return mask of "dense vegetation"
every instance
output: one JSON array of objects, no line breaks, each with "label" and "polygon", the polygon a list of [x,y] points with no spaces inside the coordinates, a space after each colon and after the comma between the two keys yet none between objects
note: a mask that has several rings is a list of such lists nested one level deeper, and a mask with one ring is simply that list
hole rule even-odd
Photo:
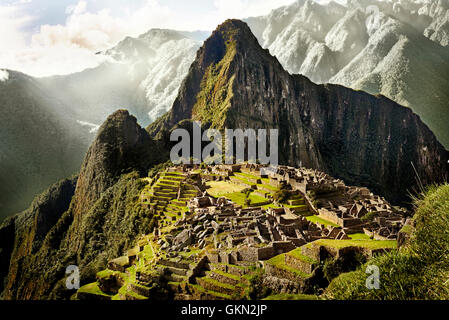
[{"label": "dense vegetation", "polygon": [[[393,251],[385,255],[380,256],[373,259],[356,271],[343,274],[332,281],[326,292],[327,298],[336,299],[402,300],[407,299],[449,299],[449,207],[449,184],[438,187],[432,187],[427,190],[420,199],[415,199],[416,212],[414,218],[415,226],[408,244],[398,251]],[[377,265],[380,270],[380,290],[368,290],[364,284],[367,278],[366,269],[370,265]]]}]

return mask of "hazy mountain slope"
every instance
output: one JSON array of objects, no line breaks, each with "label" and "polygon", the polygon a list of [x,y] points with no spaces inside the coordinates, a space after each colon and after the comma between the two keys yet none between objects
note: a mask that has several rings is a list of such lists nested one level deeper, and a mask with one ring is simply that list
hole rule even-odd
[{"label": "hazy mountain slope", "polygon": [[57,180],[71,175],[77,171],[98,127],[111,113],[120,108],[127,108],[135,115],[141,124],[148,125],[153,119],[166,112],[171,106],[183,79],[200,44],[200,39],[207,35],[203,32],[182,32],[154,29],[137,38],[126,38],[115,47],[102,54],[112,57],[100,66],[70,75],[38,79],[14,72],[8,71],[9,80],[4,77],[6,71],[2,71],[0,85],[0,104],[2,108],[0,135],[2,140],[0,170],[0,219],[25,209],[36,195]]},{"label": "hazy mountain slope", "polygon": [[269,49],[271,54],[277,57],[287,71],[302,74],[319,83],[335,83],[376,94],[380,93],[403,105],[408,106],[421,117],[445,146],[449,148],[449,102],[448,35],[449,1],[412,0],[383,2],[375,0],[351,0],[346,8],[334,2],[321,5],[311,0],[299,0],[291,5],[276,9],[267,16],[250,18],[246,20],[262,46]]},{"label": "hazy mountain slope", "polygon": [[[78,178],[62,181],[54,185],[35,200],[30,208],[0,224],[0,257],[10,260],[9,269],[0,263],[0,281],[6,280],[2,298],[10,299],[34,299],[63,298],[68,299],[71,292],[66,289],[63,279],[66,267],[70,265],[79,266],[83,281],[94,278],[97,271],[105,267],[108,260],[126,250],[140,234],[148,232],[151,214],[143,209],[138,202],[140,192],[145,185],[140,178],[139,172],[147,174],[149,168],[156,164],[164,161],[168,156],[148,134],[127,111],[119,110],[109,117],[99,129],[98,133],[85,158]],[[57,289],[62,289],[62,297]]]},{"label": "hazy mountain slope", "polygon": [[35,79],[13,71],[8,71],[9,79],[0,83],[1,116],[0,114],[0,140],[2,141],[0,151],[0,220],[27,207],[35,196],[54,182],[77,172],[90,138],[88,131],[83,131],[81,126],[71,116],[70,110],[64,104],[50,96],[42,86]]},{"label": "hazy mountain slope", "polygon": [[441,180],[447,177],[448,152],[444,149],[426,125],[410,110],[382,96],[372,96],[364,92],[356,91],[337,85],[316,85],[302,75],[290,75],[267,50],[263,50],[245,23],[237,20],[228,20],[218,28],[200,49],[170,113],[151,125],[149,130],[154,135],[167,128],[171,128],[182,120],[189,119],[201,121],[206,128],[209,124],[215,128],[277,128],[281,131],[278,144],[281,163],[296,166],[301,165],[322,170],[351,184],[366,186],[396,203],[407,200],[406,190],[417,186],[411,161],[425,184]]},{"label": "hazy mountain slope", "polygon": [[109,62],[103,64],[98,67],[75,74],[61,77],[52,77],[42,80],[53,94],[73,108],[78,115],[78,120],[99,124],[103,122],[109,114],[118,108],[123,107],[131,111],[143,125],[147,125],[157,117],[167,111],[173,102],[177,91],[201,42],[197,39],[202,36],[202,32],[194,33],[180,32],[171,30],[153,29],[137,38],[128,37],[109,50],[98,53],[109,57]]}]

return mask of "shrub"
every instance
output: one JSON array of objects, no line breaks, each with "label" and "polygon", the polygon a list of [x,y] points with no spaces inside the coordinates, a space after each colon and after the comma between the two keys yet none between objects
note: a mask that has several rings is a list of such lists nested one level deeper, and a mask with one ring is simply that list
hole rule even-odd
[{"label": "shrub", "polygon": [[[420,199],[415,200],[416,211],[415,215],[416,227],[412,234],[409,245],[399,251],[393,251],[381,256],[375,257],[357,271],[343,274],[334,279],[326,290],[325,297],[332,299],[356,299],[395,300],[418,299],[449,299],[449,285],[447,279],[449,279],[449,232],[447,227],[449,223],[449,185],[446,184],[438,188],[434,187],[429,188]],[[365,272],[367,266],[372,264],[378,266],[380,271],[380,290],[368,290],[364,284],[368,276]]]}]

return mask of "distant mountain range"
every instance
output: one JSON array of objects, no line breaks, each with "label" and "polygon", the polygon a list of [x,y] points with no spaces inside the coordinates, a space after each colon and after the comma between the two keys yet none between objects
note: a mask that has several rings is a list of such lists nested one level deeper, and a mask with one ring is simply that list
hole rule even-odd
[{"label": "distant mountain range", "polygon": [[[0,136],[6,147],[1,149],[0,180],[3,186],[0,198],[0,218],[24,209],[34,196],[52,181],[69,176],[76,171],[99,126],[109,114],[120,108],[125,108],[135,115],[141,125],[146,126],[170,110],[200,46],[210,33],[206,32],[184,32],[169,30],[154,29],[136,38],[128,37],[111,49],[99,53],[109,58],[107,63],[75,74],[38,79],[7,70],[11,77],[0,80],[1,104],[7,106],[9,124],[0,130]],[[402,105],[409,106],[430,128],[445,147],[449,148],[449,1],[412,0],[400,1],[351,0],[346,7],[334,2],[322,5],[310,0],[299,0],[291,5],[274,10],[267,16],[249,18],[245,20],[263,48],[267,48],[289,73],[301,73],[317,83],[333,83],[375,94],[382,94]],[[48,127],[56,128],[58,139],[54,139]],[[27,105],[34,107],[33,112],[22,113]],[[43,141],[37,144],[21,143],[15,141],[35,141]],[[33,84],[33,91],[28,90],[29,83]],[[28,122],[34,124],[25,127]]]},{"label": "distant mountain range", "polygon": [[323,6],[311,0],[299,0],[291,5],[274,10],[269,15],[246,20],[262,46],[269,49],[271,54],[277,57],[286,70],[293,74],[303,74],[316,83],[333,83],[374,94],[380,93],[402,105],[411,107],[433,131],[444,146],[449,147],[449,0],[421,0],[393,1],[357,0],[348,1],[347,8],[333,1]]}]

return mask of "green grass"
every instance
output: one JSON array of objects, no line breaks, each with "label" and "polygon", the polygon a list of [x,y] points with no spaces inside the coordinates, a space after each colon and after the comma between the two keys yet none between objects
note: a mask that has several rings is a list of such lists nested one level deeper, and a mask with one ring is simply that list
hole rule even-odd
[{"label": "green grass", "polygon": [[410,225],[404,225],[402,229],[399,231],[403,233],[411,234],[413,230],[413,227]]},{"label": "green grass", "polygon": [[245,204],[246,195],[240,192],[234,192],[236,193],[227,194],[226,197],[227,198],[238,205],[244,206]]},{"label": "green grass", "polygon": [[302,272],[299,270],[285,264],[285,254],[281,254],[281,255],[276,256],[267,261],[267,263],[272,265],[276,267],[277,268],[290,272],[299,276],[302,278],[307,278],[311,277],[311,274],[307,274]]},{"label": "green grass", "polygon": [[139,257],[147,261],[149,261],[154,257],[154,253],[152,249],[151,245],[146,245],[143,250],[139,253]]},{"label": "green grass", "polygon": [[238,172],[234,174],[236,175],[234,176],[240,176],[251,179],[255,179],[257,180],[261,179],[260,176],[250,174],[248,173]]},{"label": "green grass", "polygon": [[251,201],[251,206],[257,206],[257,204],[266,203],[268,201],[270,201],[263,197],[253,193],[251,193],[249,197],[249,198]]},{"label": "green grass", "polygon": [[298,248],[294,250],[287,253],[287,255],[289,255],[305,262],[312,264],[317,264],[319,263],[315,260],[302,254],[301,252],[301,248]]},{"label": "green grass", "polygon": [[313,244],[332,247],[338,249],[354,246],[352,247],[360,247],[370,249],[397,249],[397,240],[339,240],[323,239],[319,239],[307,245]]},{"label": "green grass", "polygon": [[250,186],[256,185],[256,183],[254,182],[252,182],[243,177],[239,176],[233,176],[235,177],[232,177],[236,179],[242,183],[247,185]]},{"label": "green grass", "polygon": [[263,209],[267,209],[271,208],[276,209],[280,209],[281,207],[274,204],[270,204],[262,206]]},{"label": "green grass", "polygon": [[353,234],[347,235],[353,240],[371,240],[370,236],[369,236],[364,233],[355,233],[357,234]]},{"label": "green grass", "polygon": [[129,296],[131,296],[139,300],[148,300],[148,298],[140,295],[132,291],[128,290],[127,290],[126,286],[122,286],[124,287],[120,288],[118,292],[124,297]]},{"label": "green grass", "polygon": [[219,274],[225,277],[233,279],[233,280],[240,281],[241,277],[230,273],[227,273],[218,269],[217,269],[212,272],[215,272],[217,274]]},{"label": "green grass", "polygon": [[235,288],[235,286],[229,284],[223,283],[214,279],[209,278],[205,277],[202,278],[202,279],[207,282],[217,286],[231,290],[234,290]]},{"label": "green grass", "polygon": [[232,299],[231,296],[223,293],[207,290],[204,288],[198,285],[192,284],[189,285],[198,291],[210,294],[211,295],[219,297],[227,300],[231,300]]},{"label": "green grass", "polygon": [[239,192],[237,193],[239,193],[246,188],[245,187],[240,185],[233,184],[229,182],[219,181],[211,181],[206,183],[209,188],[207,191],[211,196],[217,197],[226,196],[227,194]]},{"label": "green grass", "polygon": [[265,189],[270,191],[275,192],[279,190],[280,189],[269,184],[257,184],[257,187],[260,188]]},{"label": "green grass", "polygon": [[325,225],[326,227],[330,226],[334,227],[338,227],[340,226],[332,222],[326,220],[320,217],[316,216],[310,216],[305,218],[307,219],[307,220],[314,223],[319,224]]},{"label": "green grass", "polygon": [[78,293],[87,293],[97,295],[105,296],[108,297],[112,297],[102,292],[98,286],[98,284],[96,281],[95,283],[91,283],[86,285],[82,287],[78,290]]},{"label": "green grass", "polygon": [[[325,297],[329,299],[350,300],[449,300],[449,287],[448,283],[449,267],[449,233],[447,227],[449,223],[449,185],[445,184],[439,187],[435,186],[430,187],[414,200],[415,210],[414,220],[416,224],[408,244],[400,250],[394,250],[371,259],[359,269],[353,272],[345,273],[334,279],[326,290]],[[376,265],[379,269],[381,277],[379,290],[368,290],[365,284],[367,277],[365,270],[370,265]]]}]

